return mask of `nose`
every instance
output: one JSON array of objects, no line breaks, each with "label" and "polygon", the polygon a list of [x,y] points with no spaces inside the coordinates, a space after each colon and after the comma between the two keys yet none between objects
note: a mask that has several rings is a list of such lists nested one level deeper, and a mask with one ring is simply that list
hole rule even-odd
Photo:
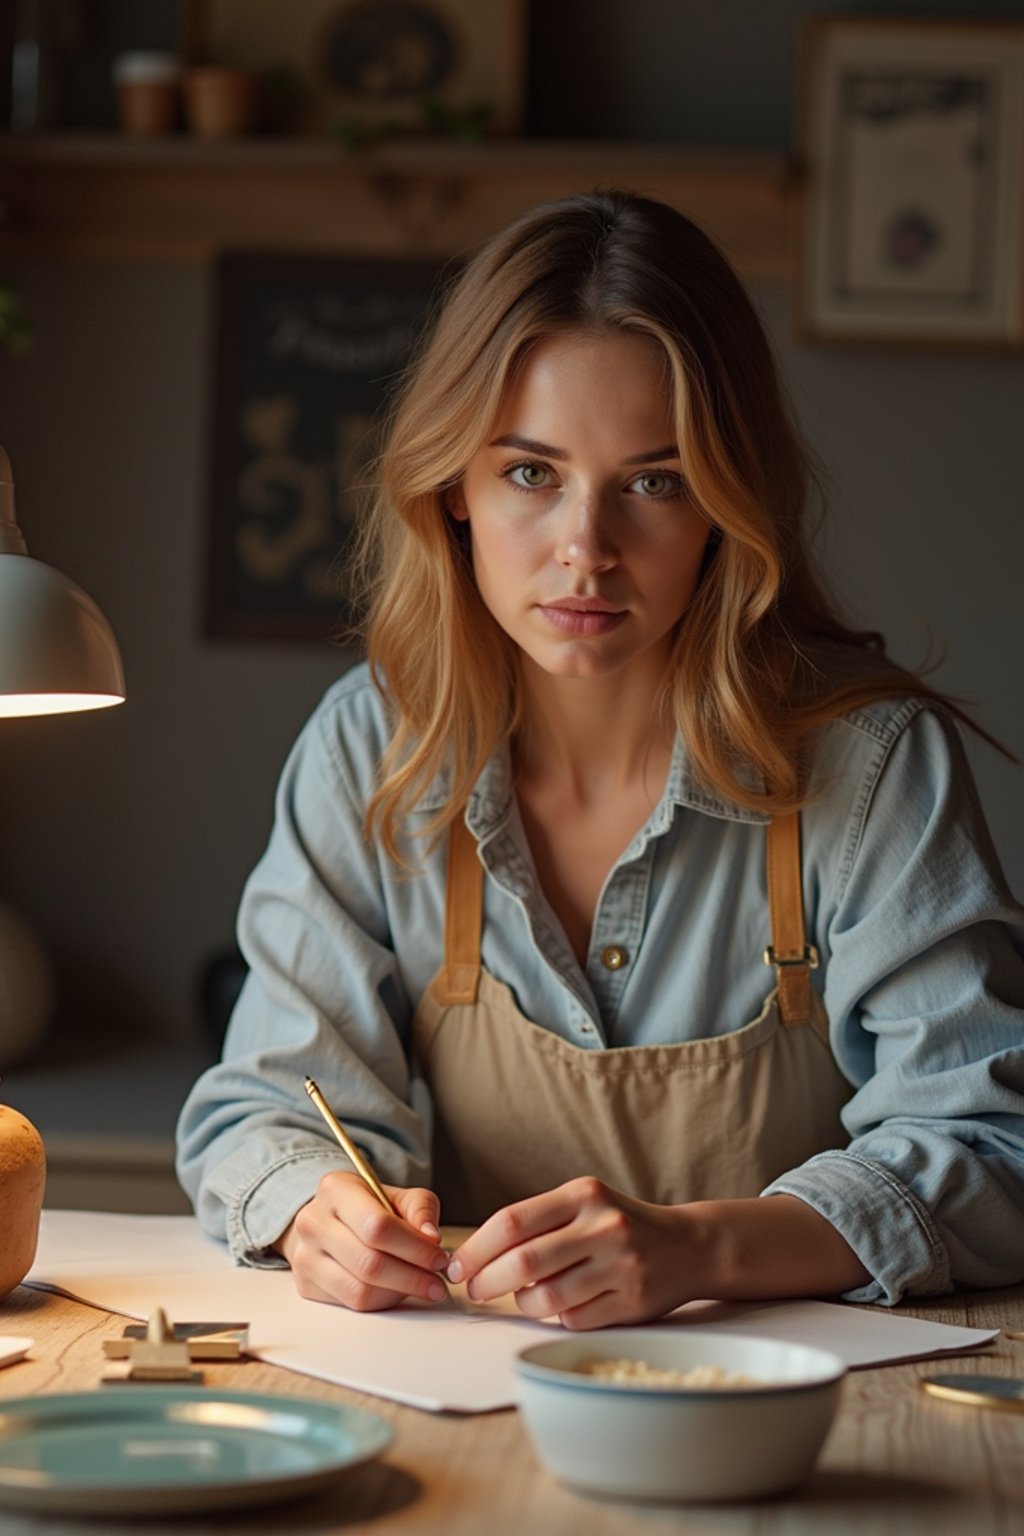
[{"label": "nose", "polygon": [[561,567],[582,572],[598,572],[611,568],[618,562],[619,554],[613,531],[611,518],[598,497],[582,496],[565,507],[558,527],[556,558]]}]

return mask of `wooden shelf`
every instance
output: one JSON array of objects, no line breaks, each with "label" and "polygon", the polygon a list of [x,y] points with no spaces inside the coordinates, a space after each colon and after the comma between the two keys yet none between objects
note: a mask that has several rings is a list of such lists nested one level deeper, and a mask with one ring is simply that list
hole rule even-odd
[{"label": "wooden shelf", "polygon": [[597,186],[622,185],[672,202],[704,226],[748,279],[777,279],[789,276],[798,182],[790,162],[781,153],[688,152],[673,146],[576,141],[499,141],[470,145],[412,140],[349,153],[325,139],[260,138],[205,143],[182,136],[137,142],[116,134],[79,133],[0,137],[0,258],[203,265],[225,248],[325,251],[397,257],[442,255],[465,249],[538,201]]}]

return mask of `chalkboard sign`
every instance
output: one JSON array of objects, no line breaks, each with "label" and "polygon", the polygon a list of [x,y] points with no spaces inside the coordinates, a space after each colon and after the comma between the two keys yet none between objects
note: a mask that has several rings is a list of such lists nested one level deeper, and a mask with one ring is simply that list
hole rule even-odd
[{"label": "chalkboard sign", "polygon": [[441,273],[437,264],[384,260],[369,262],[332,257],[227,253],[219,259],[217,274],[217,345],[207,592],[207,630],[211,635],[259,638],[321,639],[338,632],[350,616],[349,569],[358,499],[365,495],[383,407],[423,327]]}]

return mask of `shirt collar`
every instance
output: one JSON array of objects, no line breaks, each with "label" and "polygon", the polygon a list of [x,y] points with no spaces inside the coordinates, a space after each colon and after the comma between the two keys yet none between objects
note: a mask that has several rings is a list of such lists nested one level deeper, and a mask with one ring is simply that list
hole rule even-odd
[{"label": "shirt collar", "polygon": [[740,804],[715,792],[699,780],[681,735],[677,733],[665,789],[658,809],[681,806],[723,819],[761,825],[766,824],[771,818],[765,813]]},{"label": "shirt collar", "polygon": [[[741,805],[717,794],[699,782],[681,736],[677,733],[664,791],[648,823],[648,830],[655,834],[668,830],[679,807],[722,819],[764,826],[770,818],[765,813]],[[479,842],[492,835],[504,825],[512,811],[513,787],[510,749],[506,741],[495,749],[475,784],[468,801],[466,823]],[[422,810],[439,809],[445,800],[445,786],[439,780],[420,804]]]}]

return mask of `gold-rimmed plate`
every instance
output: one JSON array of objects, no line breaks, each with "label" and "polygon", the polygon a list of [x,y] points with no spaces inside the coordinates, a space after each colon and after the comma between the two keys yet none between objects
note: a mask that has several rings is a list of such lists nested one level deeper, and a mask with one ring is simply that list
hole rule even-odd
[{"label": "gold-rimmed plate", "polygon": [[921,1387],[928,1394],[947,1401],[967,1406],[995,1408],[1024,1413],[1024,1379],[990,1375],[957,1373],[921,1378]]},{"label": "gold-rimmed plate", "polygon": [[0,1506],[34,1511],[91,1515],[182,1514],[280,1501],[315,1491],[348,1470],[382,1453],[393,1439],[392,1427],[379,1417],[350,1406],[314,1398],[270,1396],[205,1388],[154,1388],[130,1386],[87,1392],[0,1400]]}]

